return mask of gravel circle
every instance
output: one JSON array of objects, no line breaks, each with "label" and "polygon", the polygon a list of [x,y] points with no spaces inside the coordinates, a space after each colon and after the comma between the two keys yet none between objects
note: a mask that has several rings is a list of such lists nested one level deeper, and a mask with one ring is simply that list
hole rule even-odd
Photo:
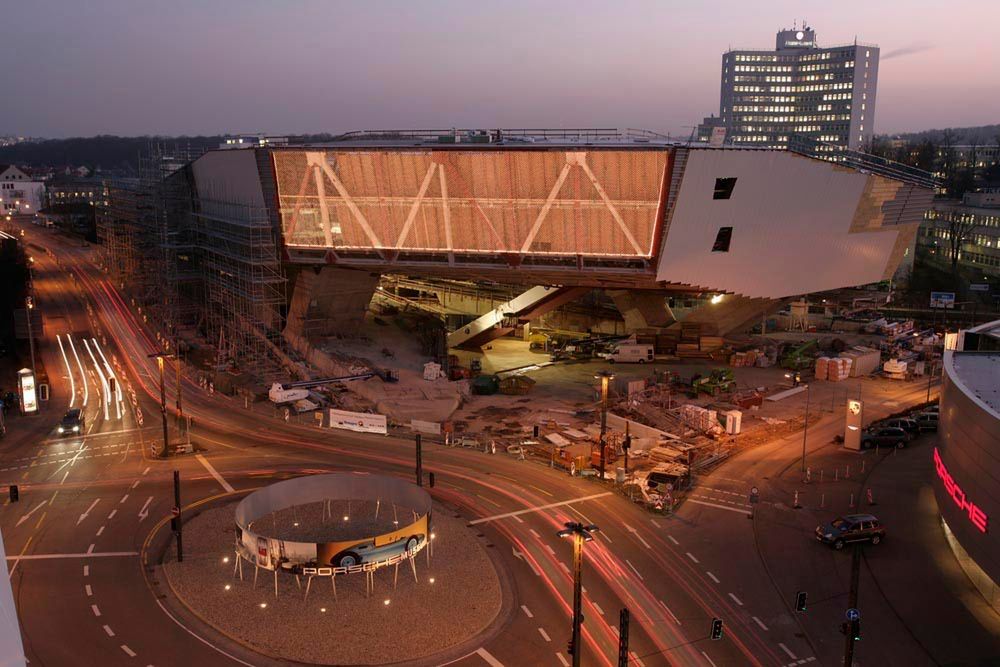
[{"label": "gravel circle", "polygon": [[465,521],[435,505],[433,517],[434,544],[429,566],[427,548],[416,555],[417,583],[408,562],[401,563],[394,590],[394,567],[381,568],[374,573],[375,592],[367,598],[364,574],[337,576],[335,597],[329,577],[313,577],[308,599],[304,600],[307,577],[300,577],[301,590],[292,574],[278,573],[278,597],[274,597],[274,573],[261,569],[254,589],[254,567],[243,562],[243,580],[234,572],[235,506],[235,502],[204,511],[184,524],[185,562],[177,564],[173,549],[168,550],[163,567],[173,591],[196,615],[222,633],[256,651],[277,658],[324,665],[381,665],[430,656],[467,640],[485,630],[501,610],[502,594],[499,579],[488,553]]}]

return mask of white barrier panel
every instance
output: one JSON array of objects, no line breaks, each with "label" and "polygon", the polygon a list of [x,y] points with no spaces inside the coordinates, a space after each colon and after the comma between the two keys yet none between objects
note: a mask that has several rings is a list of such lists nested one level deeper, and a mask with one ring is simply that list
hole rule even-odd
[{"label": "white barrier panel", "polygon": [[385,415],[362,413],[330,409],[330,427],[361,432],[387,434],[387,419]]},{"label": "white barrier panel", "polygon": [[411,430],[425,434],[434,435],[441,435],[441,424],[438,422],[433,422],[413,419],[410,423]]},{"label": "white barrier panel", "polygon": [[[26,663],[17,612],[14,601],[3,543],[2,536],[0,536],[0,665],[7,667],[24,667]],[[15,560],[14,567],[18,564]]]}]

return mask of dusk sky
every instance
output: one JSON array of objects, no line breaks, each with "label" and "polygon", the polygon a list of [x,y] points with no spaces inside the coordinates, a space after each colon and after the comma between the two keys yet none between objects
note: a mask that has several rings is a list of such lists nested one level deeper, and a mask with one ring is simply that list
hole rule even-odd
[{"label": "dusk sky", "polygon": [[945,4],[925,0],[812,2],[723,0],[713,2],[635,1],[356,1],[173,0],[155,3],[132,0],[33,0],[5,5],[0,43],[0,90],[4,90],[0,133],[52,137],[95,135],[339,132],[367,128],[519,127],[637,127],[686,136],[705,114],[718,113],[721,54],[729,47],[773,48],[775,31],[806,18],[822,46],[858,41],[877,43],[882,49],[875,122],[879,133],[1000,123],[1000,38],[1000,3],[993,0],[953,0]]}]

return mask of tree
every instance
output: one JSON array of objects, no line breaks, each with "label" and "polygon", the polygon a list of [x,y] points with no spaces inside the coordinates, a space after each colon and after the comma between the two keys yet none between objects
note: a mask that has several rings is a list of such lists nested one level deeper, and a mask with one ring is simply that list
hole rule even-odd
[{"label": "tree", "polygon": [[912,160],[912,165],[925,171],[933,172],[935,169],[935,164],[937,157],[937,147],[931,139],[924,139],[917,145],[915,153]]},{"label": "tree", "polygon": [[958,270],[958,264],[959,254],[966,241],[970,239],[974,232],[978,231],[979,226],[974,216],[952,212],[947,220],[948,228],[948,238],[950,254],[952,276],[957,287],[959,277]]}]

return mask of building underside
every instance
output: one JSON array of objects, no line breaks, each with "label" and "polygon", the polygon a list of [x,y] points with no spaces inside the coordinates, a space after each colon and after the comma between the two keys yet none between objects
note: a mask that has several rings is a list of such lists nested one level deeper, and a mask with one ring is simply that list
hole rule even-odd
[{"label": "building underside", "polygon": [[651,133],[596,131],[537,131],[360,133],[323,145],[209,151],[180,170],[187,184],[186,210],[172,212],[177,237],[189,243],[172,254],[198,267],[203,312],[210,307],[227,315],[211,336],[243,338],[242,351],[267,356],[270,344],[349,331],[364,314],[381,278],[409,282],[426,295],[442,291],[440,285],[494,285],[503,300],[479,312],[456,313],[440,303],[437,314],[458,329],[494,310],[492,328],[506,332],[556,309],[572,311],[573,300],[600,289],[619,311],[623,330],[662,329],[677,324],[666,299],[672,295],[729,294],[725,301],[689,315],[720,335],[739,329],[792,296],[887,280],[912,247],[918,224],[933,196],[928,180],[885,163],[867,163],[855,154],[823,152],[823,160],[791,151],[692,147],[670,143]]}]

